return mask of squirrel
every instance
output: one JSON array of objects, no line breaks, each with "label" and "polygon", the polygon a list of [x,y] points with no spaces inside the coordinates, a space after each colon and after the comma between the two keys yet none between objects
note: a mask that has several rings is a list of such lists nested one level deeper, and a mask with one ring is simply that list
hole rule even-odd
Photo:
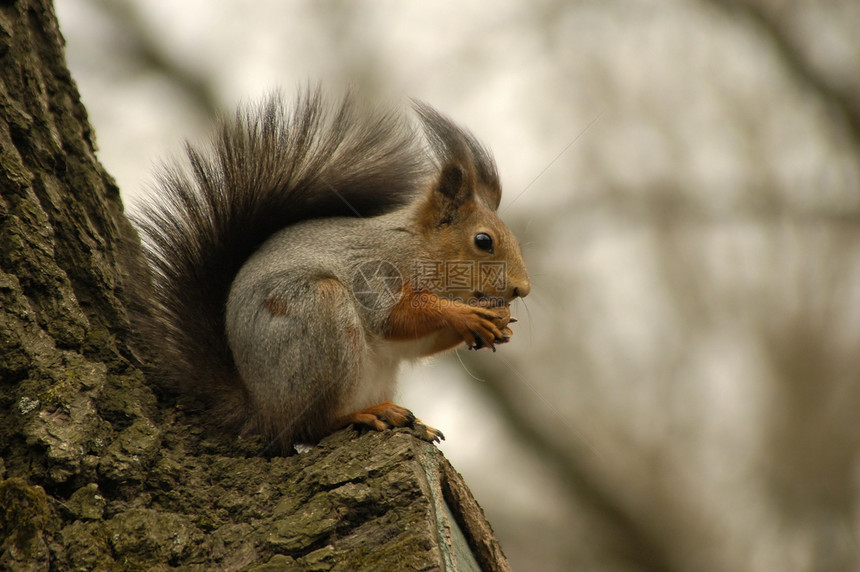
[{"label": "squirrel", "polygon": [[437,441],[444,436],[392,401],[399,364],[466,344],[471,349],[492,348],[511,339],[510,301],[528,295],[530,284],[518,242],[496,213],[501,197],[499,176],[491,153],[468,132],[424,103],[412,101],[412,116],[393,106],[371,106],[351,91],[333,101],[316,89],[303,90],[292,106],[276,94],[260,105],[241,108],[233,119],[220,122],[208,147],[186,144],[185,158],[162,167],[154,192],[133,215],[150,269],[151,304],[148,329],[157,343],[158,369],[183,393],[204,398],[215,417],[243,434],[259,433],[277,454],[292,455],[295,444],[310,444],[335,431],[353,424],[377,430],[406,426],[424,440]]}]

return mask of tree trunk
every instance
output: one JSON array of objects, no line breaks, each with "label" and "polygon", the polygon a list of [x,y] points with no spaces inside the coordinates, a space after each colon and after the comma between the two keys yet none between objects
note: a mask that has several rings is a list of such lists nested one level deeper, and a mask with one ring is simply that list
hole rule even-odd
[{"label": "tree trunk", "polygon": [[167,400],[157,400],[141,369],[128,316],[128,286],[142,274],[137,236],[125,218],[116,185],[95,158],[94,135],[64,60],[61,37],[52,7],[46,0],[0,2],[0,314],[0,569],[162,569],[182,566],[196,569],[397,570],[507,570],[507,564],[481,512],[459,476],[436,449],[402,430],[362,435],[343,430],[307,453],[288,458],[261,458],[253,441],[211,438],[201,427],[202,414],[177,409]]}]

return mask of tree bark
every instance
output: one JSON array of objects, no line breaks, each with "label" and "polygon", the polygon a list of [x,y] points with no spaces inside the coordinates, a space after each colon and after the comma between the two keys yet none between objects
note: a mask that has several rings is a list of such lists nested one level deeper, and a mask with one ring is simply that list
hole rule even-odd
[{"label": "tree bark", "polygon": [[288,458],[263,458],[255,441],[214,437],[201,427],[205,414],[178,409],[168,400],[159,400],[147,384],[128,317],[129,285],[143,276],[137,236],[125,217],[117,187],[95,157],[94,135],[63,57],[63,41],[48,0],[0,2],[0,396],[0,569],[49,570],[167,569],[402,570],[508,570],[507,564],[480,510],[462,480],[435,448],[402,430],[358,435],[353,431],[340,431],[307,453]]}]

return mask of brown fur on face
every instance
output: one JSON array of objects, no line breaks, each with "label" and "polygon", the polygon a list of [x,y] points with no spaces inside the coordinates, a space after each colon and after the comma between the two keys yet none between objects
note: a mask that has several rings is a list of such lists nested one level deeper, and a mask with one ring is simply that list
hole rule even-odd
[{"label": "brown fur on face", "polygon": [[[443,169],[435,185],[427,194],[415,216],[416,226],[425,246],[419,261],[436,265],[441,272],[441,287],[431,290],[436,296],[454,298],[466,302],[484,298],[500,298],[509,303],[513,298],[526,296],[530,290],[529,278],[522,257],[518,241],[487,202],[486,198],[495,196],[485,185],[477,182],[475,174],[455,165]],[[476,236],[483,233],[492,239],[492,252],[485,251],[476,246]],[[470,279],[463,276],[464,272],[471,272]],[[412,285],[418,291],[420,285]]]}]

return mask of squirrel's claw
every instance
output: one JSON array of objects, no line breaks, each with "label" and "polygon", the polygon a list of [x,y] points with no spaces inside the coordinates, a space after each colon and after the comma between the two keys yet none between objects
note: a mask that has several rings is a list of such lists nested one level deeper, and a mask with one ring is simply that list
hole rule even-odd
[{"label": "squirrel's claw", "polygon": [[422,439],[431,443],[438,443],[445,439],[444,434],[437,429],[428,426],[419,420],[416,419],[412,427],[414,435]]},{"label": "squirrel's claw", "polygon": [[474,339],[474,343],[469,346],[469,350],[478,350],[484,347],[484,341],[476,332],[472,331]]},{"label": "squirrel's claw", "polygon": [[501,337],[496,338],[493,343],[500,344],[509,342],[513,334],[513,332],[510,328],[506,327],[501,330]]}]

